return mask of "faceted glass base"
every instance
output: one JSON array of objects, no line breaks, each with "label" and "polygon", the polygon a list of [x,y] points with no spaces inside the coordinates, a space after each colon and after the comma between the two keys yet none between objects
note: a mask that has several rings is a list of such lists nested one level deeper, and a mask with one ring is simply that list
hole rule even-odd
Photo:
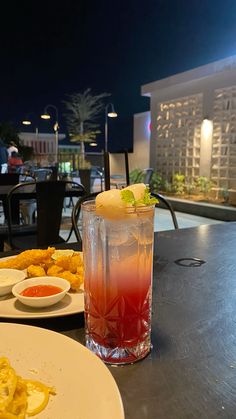
[{"label": "faceted glass base", "polygon": [[142,359],[147,356],[151,349],[151,343],[149,335],[144,342],[140,343],[133,347],[119,348],[121,347],[110,348],[102,346],[94,341],[89,335],[86,335],[86,347],[94,353],[106,363],[110,364],[119,365],[130,364],[138,361]]}]

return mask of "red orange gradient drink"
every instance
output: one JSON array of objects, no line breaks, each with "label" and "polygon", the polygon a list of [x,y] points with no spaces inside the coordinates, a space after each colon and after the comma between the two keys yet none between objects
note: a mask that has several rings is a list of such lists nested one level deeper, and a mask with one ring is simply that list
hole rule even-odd
[{"label": "red orange gradient drink", "polygon": [[[85,274],[85,311],[86,345],[102,359],[107,363],[118,364],[132,363],[146,356],[150,350],[152,278],[153,252],[153,231],[154,205],[132,205],[122,201],[121,206],[110,212],[91,201],[87,201],[83,206],[83,243]],[[120,191],[115,192],[116,198]]]}]

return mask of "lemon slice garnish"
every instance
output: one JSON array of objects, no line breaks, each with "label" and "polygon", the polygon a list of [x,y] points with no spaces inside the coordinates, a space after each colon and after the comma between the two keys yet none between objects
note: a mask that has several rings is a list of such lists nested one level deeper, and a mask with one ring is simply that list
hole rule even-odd
[{"label": "lemon slice garnish", "polygon": [[51,257],[52,257],[52,259],[56,260],[60,257],[65,256],[72,256],[74,254],[74,250],[70,249],[61,250],[59,249],[60,250],[55,250],[55,251]]},{"label": "lemon slice garnish", "polygon": [[54,388],[46,386],[40,382],[31,380],[24,380],[26,384],[27,390],[27,403],[28,401],[27,412],[28,416],[33,416],[41,412],[46,406],[48,402],[49,398],[49,394],[55,394],[55,392]]}]

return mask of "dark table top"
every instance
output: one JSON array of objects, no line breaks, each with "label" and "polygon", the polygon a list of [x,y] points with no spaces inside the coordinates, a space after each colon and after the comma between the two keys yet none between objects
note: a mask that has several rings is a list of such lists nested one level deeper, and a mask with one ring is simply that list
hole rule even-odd
[{"label": "dark table top", "polygon": [[[135,364],[121,367],[108,367],[119,386],[124,405],[126,419],[196,419],[236,418],[236,237],[236,223],[226,223],[157,233],[155,235],[152,338],[153,348],[151,353],[143,360]],[[84,344],[83,314],[60,318],[19,322],[43,327],[60,332]],[[206,263],[188,260],[192,258],[199,258]],[[181,265],[174,262],[184,258]]]}]

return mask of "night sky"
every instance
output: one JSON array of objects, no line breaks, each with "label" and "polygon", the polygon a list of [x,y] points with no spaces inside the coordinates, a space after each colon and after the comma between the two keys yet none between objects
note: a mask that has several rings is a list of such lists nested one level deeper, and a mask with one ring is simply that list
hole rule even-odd
[{"label": "night sky", "polygon": [[[43,131],[51,131],[51,125],[37,118],[49,102],[59,108],[61,131],[65,131],[66,127],[63,115],[65,110],[62,102],[68,93],[81,92],[90,87],[95,95],[106,91],[112,95],[107,101],[114,103],[119,118],[112,120],[109,129],[110,151],[117,151],[132,146],[132,132],[133,114],[149,110],[149,99],[140,95],[141,85],[183,71],[236,54],[236,0],[230,0],[128,0],[124,1],[100,0],[67,0],[62,2],[56,1],[8,1],[1,8],[0,41],[1,45],[0,84],[0,121],[8,120],[17,124],[19,130],[23,128],[20,122],[25,115],[30,112],[35,124]],[[101,119],[101,129],[104,130],[104,115]],[[98,140],[102,148],[102,135]]]}]

